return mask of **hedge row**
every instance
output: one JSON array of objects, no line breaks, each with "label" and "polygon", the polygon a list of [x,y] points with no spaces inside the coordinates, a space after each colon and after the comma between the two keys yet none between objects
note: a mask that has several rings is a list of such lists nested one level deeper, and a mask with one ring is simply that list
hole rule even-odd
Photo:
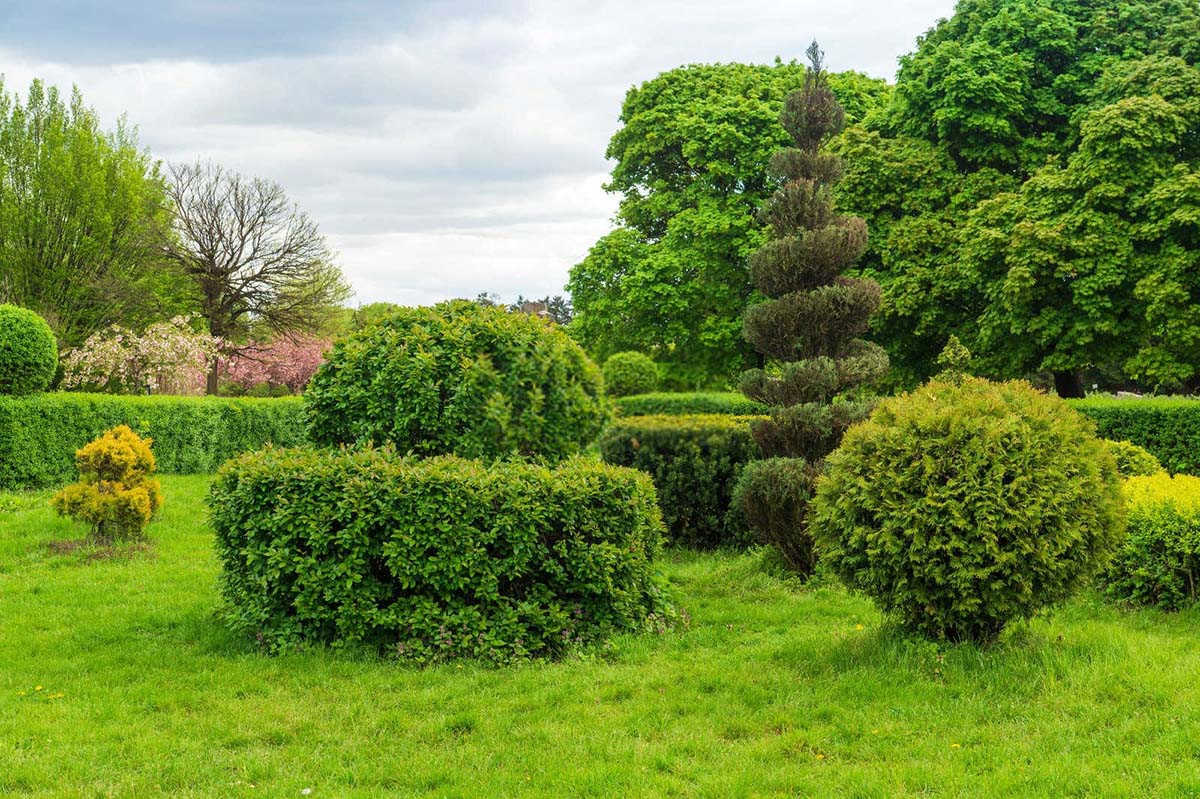
[{"label": "hedge row", "polygon": [[266,399],[209,397],[137,396],[73,393],[53,393],[18,397],[0,396],[0,491],[64,484],[75,476],[74,451],[109,429],[124,423],[140,435],[153,438],[153,449],[160,471],[172,473],[201,473],[214,471],[220,464],[239,453],[273,443],[287,447],[305,442],[300,397]]},{"label": "hedge row", "polygon": [[651,415],[618,419],[600,436],[599,447],[602,457],[607,463],[639,469],[651,474],[671,543],[704,548],[744,545],[749,540],[744,515],[730,511],[732,493],[744,464],[759,457],[759,449],[750,431],[750,421],[758,417],[717,414],[700,415]]},{"label": "hedge row", "polygon": [[1095,422],[1101,437],[1118,441],[1129,441],[1144,448],[1157,458],[1168,471],[1200,474],[1200,399],[1176,397],[1125,399],[1106,397],[1091,397],[1086,399],[1069,401],[1074,408]]},{"label": "hedge row", "polygon": [[653,415],[708,414],[759,415],[768,412],[766,406],[748,399],[739,392],[700,392],[678,393],[661,392],[626,396],[615,398],[615,404],[619,415],[627,417]]},{"label": "hedge row", "polygon": [[423,663],[467,656],[495,662],[560,654],[572,645],[600,640],[613,632],[641,630],[666,609],[653,576],[653,559],[661,542],[662,522],[648,476],[583,458],[570,459],[554,469],[520,462],[500,462],[489,466],[451,456],[420,459],[378,450],[282,450],[270,448],[241,456],[221,469],[209,497],[229,622],[274,652],[310,642],[367,647]]}]

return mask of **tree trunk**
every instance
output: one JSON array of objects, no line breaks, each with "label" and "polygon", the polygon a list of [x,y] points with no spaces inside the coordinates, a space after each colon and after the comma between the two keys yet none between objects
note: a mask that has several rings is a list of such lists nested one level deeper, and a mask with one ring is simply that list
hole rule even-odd
[{"label": "tree trunk", "polygon": [[1055,372],[1054,377],[1055,389],[1058,396],[1065,399],[1070,398],[1081,398],[1085,396],[1082,378],[1081,374],[1077,371],[1071,371],[1067,372]]},{"label": "tree trunk", "polygon": [[219,359],[214,359],[207,376],[206,385],[206,394],[211,395],[216,395],[218,391],[219,363]]}]

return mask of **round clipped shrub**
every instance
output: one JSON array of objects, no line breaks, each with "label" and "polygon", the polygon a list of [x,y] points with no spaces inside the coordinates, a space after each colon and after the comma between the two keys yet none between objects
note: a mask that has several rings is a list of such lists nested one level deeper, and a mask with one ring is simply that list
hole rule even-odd
[{"label": "round clipped shrub", "polygon": [[3,303],[0,307],[0,394],[20,395],[37,393],[46,389],[54,378],[57,366],[58,354],[56,338],[45,320],[31,310]]},{"label": "round clipped shrub", "polygon": [[99,543],[139,538],[162,502],[159,481],[151,476],[157,467],[151,448],[152,439],[143,439],[127,426],[118,425],[77,451],[76,462],[81,481],[65,487],[52,498],[51,503],[59,513],[90,525],[90,538]]},{"label": "round clipped shrub", "polygon": [[1101,439],[1115,459],[1118,471],[1122,477],[1150,476],[1165,471],[1162,465],[1155,456],[1143,448],[1128,441],[1116,441]]},{"label": "round clipped shrub", "polygon": [[913,392],[882,401],[869,419],[849,429],[817,485],[811,527],[821,558],[851,587],[868,595],[909,629],[936,639],[986,641],[996,637],[1008,621],[1028,617],[1041,608],[1067,597],[1097,571],[1120,537],[1123,511],[1119,477],[1112,454],[1093,434],[1092,424],[1060,400],[1019,381],[996,384],[965,377],[959,385],[935,381]]},{"label": "round clipped shrub", "polygon": [[611,414],[599,369],[556,324],[538,317],[464,301],[453,301],[430,307],[404,308],[334,345],[326,361],[313,377],[303,398],[310,439],[325,446],[356,443],[393,444],[400,450],[425,455],[454,454],[470,458],[497,458],[515,454],[559,461],[593,441]]},{"label": "round clipped shrub", "polygon": [[520,462],[483,463],[446,456],[424,459],[377,450],[282,450],[269,448],[231,460],[220,471],[211,490],[210,505],[229,623],[275,652],[308,642],[368,647],[423,663],[469,656],[492,662],[561,655],[574,645],[598,641],[614,633],[661,627],[672,614],[654,578],[654,558],[661,544],[662,522],[649,476],[582,457],[568,460],[554,468]]},{"label": "round clipped shrub", "polygon": [[1170,476],[1164,470],[1152,475],[1132,477],[1125,482],[1123,489],[1127,503],[1127,523],[1124,541],[1100,576],[1100,583],[1111,598],[1132,604],[1152,606],[1165,610],[1176,610],[1195,604],[1200,589],[1200,477],[1185,475]]},{"label": "round clipped shrub", "polygon": [[642,353],[634,351],[617,352],[606,360],[603,367],[603,375],[607,393],[613,397],[649,393],[657,390],[660,382],[660,374],[657,366],[652,359]]}]

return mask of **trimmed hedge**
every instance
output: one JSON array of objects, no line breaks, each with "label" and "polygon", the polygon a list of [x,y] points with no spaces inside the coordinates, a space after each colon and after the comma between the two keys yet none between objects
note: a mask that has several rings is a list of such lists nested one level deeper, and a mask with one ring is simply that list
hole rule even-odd
[{"label": "trimmed hedge", "polygon": [[1170,476],[1165,473],[1127,479],[1123,488],[1127,506],[1126,537],[1098,581],[1110,597],[1127,603],[1157,607],[1164,610],[1176,610],[1195,604],[1200,588],[1200,478],[1189,475]]},{"label": "trimmed hedge", "polygon": [[696,392],[680,393],[660,392],[619,397],[614,400],[619,415],[626,417],[652,415],[717,414],[746,415],[761,415],[767,413],[768,407],[748,399],[740,392]]},{"label": "trimmed hedge", "polygon": [[1166,469],[1173,473],[1200,474],[1200,399],[1180,397],[1159,397],[1128,399],[1109,397],[1090,397],[1085,399],[1067,401],[1072,407],[1094,421],[1101,437],[1118,441],[1125,440],[1142,447],[1157,458]]},{"label": "trimmed hedge", "polygon": [[221,463],[237,454],[272,443],[289,447],[305,441],[301,398],[252,399],[248,398],[158,396],[133,396],[75,393],[52,393],[21,397],[0,396],[0,490],[33,488],[61,484],[75,478],[75,451],[114,426],[127,425],[140,435],[152,437],[159,471],[171,473],[201,473],[214,471]]},{"label": "trimmed hedge", "polygon": [[386,450],[283,450],[270,448],[236,458],[222,468],[211,490],[210,503],[229,622],[234,629],[255,637],[268,651],[282,651],[308,642],[337,646],[368,646],[407,660],[433,662],[468,656],[494,662],[560,655],[575,645],[599,641],[614,633],[657,626],[668,609],[653,576],[653,560],[661,544],[662,524],[651,482],[645,475],[582,458],[569,459],[554,469],[520,462],[481,463],[450,456],[420,459]]},{"label": "trimmed hedge", "polygon": [[740,512],[730,513],[732,492],[745,464],[759,457],[759,448],[751,433],[750,422],[760,417],[709,414],[705,415],[653,415],[619,419],[607,428],[598,441],[601,455],[607,463],[639,469],[649,473],[653,479],[671,543],[702,548],[730,545],[743,546],[749,542],[745,518]]}]

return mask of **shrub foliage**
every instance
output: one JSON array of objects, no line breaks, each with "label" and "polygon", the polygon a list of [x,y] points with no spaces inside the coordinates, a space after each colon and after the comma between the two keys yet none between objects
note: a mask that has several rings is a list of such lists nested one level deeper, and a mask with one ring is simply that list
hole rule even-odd
[{"label": "shrub foliage", "polygon": [[1197,598],[1200,578],[1200,478],[1189,475],[1168,476],[1164,471],[1156,474],[1130,478],[1123,487],[1128,509],[1127,530],[1124,541],[1102,574],[1100,581],[1110,596],[1128,603],[1153,606],[1166,610],[1175,610],[1194,604]]},{"label": "shrub foliage", "polygon": [[282,450],[270,448],[235,459],[221,469],[209,497],[229,620],[235,628],[257,637],[271,651],[309,642],[370,646],[424,663],[466,656],[499,662],[520,658],[560,655],[571,646],[653,624],[667,610],[653,577],[653,559],[661,543],[662,523],[651,482],[644,474],[579,458],[553,468],[501,461],[490,466],[449,456],[418,459],[378,450]]},{"label": "shrub foliage", "polygon": [[606,391],[609,396],[616,397],[653,392],[659,387],[660,378],[658,367],[650,357],[642,353],[634,351],[626,351],[613,354],[604,362],[603,371]]},{"label": "shrub foliage", "polygon": [[1105,397],[1091,397],[1081,400],[1071,400],[1071,406],[1094,421],[1101,436],[1113,440],[1127,440],[1145,449],[1155,456],[1168,471],[1200,474],[1200,399],[1177,397],[1164,397],[1133,399]]},{"label": "shrub foliage", "polygon": [[0,394],[21,395],[41,392],[49,386],[56,372],[58,356],[57,341],[48,324],[33,311],[13,305],[3,304],[0,308]]},{"label": "shrub foliage", "polygon": [[1137,477],[1154,475],[1165,471],[1157,458],[1143,448],[1127,441],[1111,441],[1104,438],[1103,442],[1115,459],[1119,474],[1123,477]]},{"label": "shrub foliage", "polygon": [[764,415],[768,409],[761,403],[745,398],[742,394],[734,392],[661,392],[634,395],[616,398],[615,404],[618,415],[627,417],[650,415],[731,414],[736,415]]},{"label": "shrub foliage", "polygon": [[319,445],[350,443],[394,444],[398,449],[424,455],[453,454],[473,458],[501,457],[513,454],[562,459],[594,440],[607,420],[610,408],[603,394],[601,372],[559,326],[537,316],[455,300],[432,307],[403,308],[335,345],[324,365],[316,372],[304,396],[310,438]]},{"label": "shrub foliage", "polygon": [[603,459],[608,463],[635,468],[649,473],[653,479],[671,543],[702,548],[747,544],[745,524],[739,513],[729,513],[733,488],[744,465],[760,454],[750,429],[751,417],[727,415],[654,415],[618,419],[600,436],[599,447]]},{"label": "shrub foliage", "polygon": [[162,502],[160,484],[151,476],[157,466],[151,449],[152,439],[143,439],[123,424],[110,430],[78,450],[75,458],[81,481],[65,487],[52,497],[52,504],[59,513],[90,525],[90,538],[101,543],[139,538]]},{"label": "shrub foliage", "polygon": [[914,392],[883,401],[867,421],[850,429],[818,484],[812,528],[823,559],[851,587],[867,593],[908,628],[936,639],[987,641],[997,635],[1009,620],[1031,616],[1039,608],[1067,597],[1103,563],[1120,536],[1122,508],[1116,464],[1108,449],[1094,437],[1091,424],[1058,399],[1040,393],[1023,382],[995,384],[968,377],[959,385],[934,382]]}]

